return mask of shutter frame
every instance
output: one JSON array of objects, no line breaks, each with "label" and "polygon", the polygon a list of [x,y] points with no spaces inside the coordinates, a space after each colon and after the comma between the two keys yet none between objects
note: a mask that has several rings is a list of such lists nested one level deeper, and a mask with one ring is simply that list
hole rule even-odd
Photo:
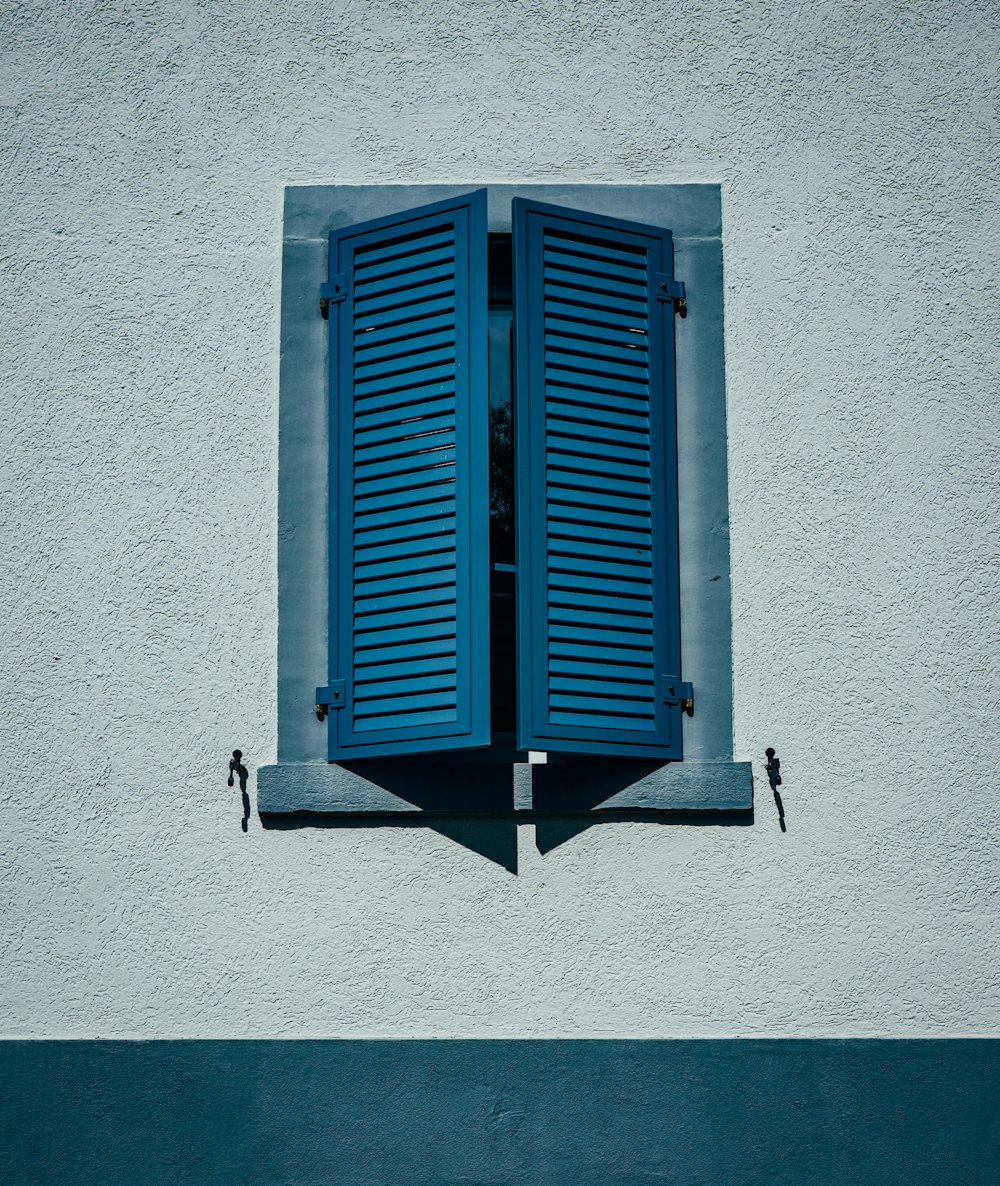
[{"label": "shutter frame", "polygon": [[[480,191],[330,232],[329,274],[348,277],[348,296],[329,307],[329,680],[347,682],[346,708],[329,714],[329,759],[339,761],[489,745],[489,658],[487,405],[486,191]],[[421,455],[418,435],[400,428],[407,421],[423,430],[431,451]],[[431,484],[454,465],[454,482]],[[452,249],[455,275],[447,277]],[[423,351],[423,372],[413,371]],[[378,643],[363,651],[361,640]]]},{"label": "shutter frame", "polygon": [[[673,274],[672,236],[668,230],[523,199],[513,199],[513,237],[516,363],[515,424],[517,547],[518,748],[670,760],[682,758],[681,708],[660,702],[661,676],[680,672],[680,615],[673,303],[656,300],[653,277]],[[567,399],[589,401],[578,415],[585,421],[577,440],[554,433],[560,381],[592,386],[581,395],[571,386]],[[648,380],[637,384],[630,353],[638,309],[648,329]],[[631,545],[628,527],[643,521],[636,492],[648,478],[649,547],[645,554]],[[580,545],[553,544],[554,512],[579,519]],[[649,413],[646,451],[634,448],[642,407]],[[639,561],[649,569],[650,597],[624,597],[646,586]],[[575,549],[580,557],[567,560],[561,552]],[[577,446],[585,456],[578,464],[571,452]],[[562,473],[575,465],[591,473]],[[549,444],[561,444],[570,451],[563,455]],[[634,653],[622,645],[636,639]],[[639,255],[646,281],[640,284]]]}]

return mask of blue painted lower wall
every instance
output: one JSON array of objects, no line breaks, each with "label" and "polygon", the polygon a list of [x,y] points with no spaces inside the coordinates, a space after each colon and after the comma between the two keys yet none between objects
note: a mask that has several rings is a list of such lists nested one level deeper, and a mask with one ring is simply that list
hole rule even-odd
[{"label": "blue painted lower wall", "polygon": [[9,1184],[295,1184],[299,1186],[449,1186],[455,1184],[538,1186],[722,1186],[728,1184],[851,1186],[992,1183],[1000,1182],[1000,1040],[759,1040],[193,1041],[41,1041],[0,1043],[0,1181]]}]

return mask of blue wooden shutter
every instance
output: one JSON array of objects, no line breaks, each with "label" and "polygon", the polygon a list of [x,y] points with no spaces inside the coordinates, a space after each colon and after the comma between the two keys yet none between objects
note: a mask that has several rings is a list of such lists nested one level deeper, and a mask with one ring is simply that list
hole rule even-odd
[{"label": "blue wooden shutter", "polygon": [[515,332],[517,360],[515,399],[518,676],[518,744],[521,748],[667,759],[681,758],[681,705],[666,703],[680,676],[673,303],[657,297],[670,291],[673,240],[666,230],[518,199],[514,201]]},{"label": "blue wooden shutter", "polygon": [[330,758],[341,759],[471,747],[489,744],[486,194],[479,192],[330,233],[330,280],[323,293],[330,298]]}]

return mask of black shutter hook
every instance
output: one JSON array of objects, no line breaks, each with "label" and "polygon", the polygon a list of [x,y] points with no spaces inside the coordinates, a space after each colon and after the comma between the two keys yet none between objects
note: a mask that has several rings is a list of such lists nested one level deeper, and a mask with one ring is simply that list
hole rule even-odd
[{"label": "black shutter hook", "polygon": [[235,779],[239,777],[241,790],[245,789],[247,772],[246,768],[242,765],[242,751],[236,748],[232,753],[232,757],[229,763],[229,775],[227,781],[228,787],[233,787],[235,783]]}]

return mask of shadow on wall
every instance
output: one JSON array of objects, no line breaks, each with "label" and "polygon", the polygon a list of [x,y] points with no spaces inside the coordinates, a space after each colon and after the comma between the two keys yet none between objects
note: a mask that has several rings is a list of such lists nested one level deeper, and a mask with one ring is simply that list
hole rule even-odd
[{"label": "shadow on wall", "polygon": [[[641,822],[661,825],[707,827],[752,826],[754,810],[678,810],[601,807],[659,768],[655,763],[608,761],[530,766],[501,762],[438,755],[432,760],[394,759],[341,764],[345,770],[393,795],[400,805],[398,810],[354,812],[301,811],[260,814],[264,829],[426,827],[517,875],[517,824],[535,823],[537,851],[546,854],[592,827],[615,822]],[[529,793],[522,805],[517,791]],[[475,814],[470,813],[469,802],[476,803]]]},{"label": "shadow on wall", "polygon": [[422,812],[375,816],[368,814],[345,815],[340,813],[300,812],[278,815],[266,814],[261,816],[264,829],[289,830],[304,828],[380,828],[425,827],[484,857],[513,874],[518,874],[517,831],[519,824],[534,823],[536,848],[544,855],[591,828],[614,823],[643,823],[662,826],[718,827],[753,826],[753,809],[746,811],[677,811],[636,812],[610,811],[598,817],[548,816],[531,812],[504,817],[441,816]]},{"label": "shadow on wall", "polygon": [[241,821],[241,828],[245,834],[248,830],[248,823],[250,815],[250,800],[247,792],[248,772],[247,768],[242,761],[242,751],[236,748],[232,753],[232,757],[229,763],[229,775],[227,781],[228,787],[234,787],[234,780],[238,777],[241,796],[243,813]]},{"label": "shadow on wall", "polygon": [[554,816],[535,815],[536,847],[542,855],[551,851],[592,827],[617,822],[642,823],[661,826],[718,827],[745,827],[754,825],[753,808],[743,811],[699,811],[687,810],[665,811],[605,811],[597,818],[592,817]]},{"label": "shadow on wall", "polygon": [[[464,753],[349,762],[338,765],[361,781],[387,792],[397,800],[400,809],[382,812],[368,810],[361,813],[310,811],[260,815],[265,829],[322,828],[427,827],[513,873],[517,873],[517,835],[514,808],[513,766]],[[469,813],[469,802],[476,802],[475,816]]]},{"label": "shadow on wall", "polygon": [[765,752],[767,762],[765,767],[778,814],[780,829],[783,833],[787,832],[783,800],[777,788],[783,784],[780,772],[780,761],[773,747],[768,747]]},{"label": "shadow on wall", "polygon": [[480,855],[516,875],[518,871],[517,850],[517,823],[513,817],[451,816],[433,814],[421,811],[386,814],[347,814],[303,811],[285,814],[261,814],[264,829],[289,830],[304,828],[355,829],[423,827],[431,830]]}]

